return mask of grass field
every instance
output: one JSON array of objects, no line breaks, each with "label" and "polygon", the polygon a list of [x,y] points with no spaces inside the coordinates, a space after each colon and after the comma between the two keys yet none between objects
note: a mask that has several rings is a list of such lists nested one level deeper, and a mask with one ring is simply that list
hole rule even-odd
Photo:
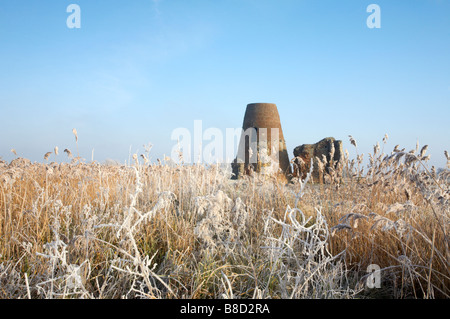
[{"label": "grass field", "polygon": [[[70,163],[35,163],[19,158],[9,163],[0,161],[0,298],[450,298],[449,246],[450,188],[450,171],[448,167],[439,173],[427,166],[426,147],[408,152],[396,150],[388,154],[381,153],[377,144],[369,158],[369,165],[363,166],[362,156],[352,160],[347,157],[343,161],[342,180],[331,176],[324,185],[294,178],[289,182],[282,176],[252,175],[236,181],[230,180],[231,168],[222,166],[178,165],[168,161],[157,164],[141,163],[136,155],[134,165],[105,165],[81,162],[75,159]],[[369,288],[367,267],[374,264],[380,267],[380,288]]]}]

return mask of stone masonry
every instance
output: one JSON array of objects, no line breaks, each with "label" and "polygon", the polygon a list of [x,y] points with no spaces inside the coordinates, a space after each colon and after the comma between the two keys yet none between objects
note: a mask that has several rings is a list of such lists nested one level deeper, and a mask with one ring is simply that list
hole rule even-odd
[{"label": "stone masonry", "polygon": [[278,111],[276,104],[268,103],[253,103],[247,105],[242,128],[243,132],[240,139],[239,145],[238,154],[232,164],[232,168],[234,174],[233,178],[236,179],[254,172],[261,172],[269,165],[287,175],[292,173]]},{"label": "stone masonry", "polygon": [[336,140],[332,137],[328,137],[314,144],[304,144],[295,148],[294,151],[294,158],[293,162],[294,170],[294,176],[298,176],[304,179],[309,171],[311,166],[311,160],[312,158],[314,167],[313,166],[312,176],[313,182],[317,182],[321,183],[325,182],[325,176],[327,175],[340,178],[342,168],[343,152],[343,146],[342,141]]}]

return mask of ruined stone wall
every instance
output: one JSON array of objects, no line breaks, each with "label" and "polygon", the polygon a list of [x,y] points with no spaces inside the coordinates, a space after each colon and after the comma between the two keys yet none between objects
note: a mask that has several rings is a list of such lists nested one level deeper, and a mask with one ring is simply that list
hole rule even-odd
[{"label": "ruined stone wall", "polygon": [[340,174],[342,169],[343,151],[343,146],[342,141],[336,140],[332,137],[328,137],[314,144],[304,144],[299,146],[294,149],[294,176],[298,176],[304,179],[309,171],[311,166],[311,159],[313,162],[312,181],[321,183],[325,182],[325,175],[327,174],[340,179]]}]

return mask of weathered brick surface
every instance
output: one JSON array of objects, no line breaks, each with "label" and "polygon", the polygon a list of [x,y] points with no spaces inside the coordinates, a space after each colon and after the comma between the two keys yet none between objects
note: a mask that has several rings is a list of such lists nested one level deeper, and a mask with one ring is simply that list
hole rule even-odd
[{"label": "weathered brick surface", "polygon": [[[276,104],[268,103],[253,103],[247,105],[242,128],[245,131],[250,128],[256,128],[258,135],[257,150],[252,149],[252,152],[260,152],[260,147],[259,138],[263,136],[261,129],[267,129],[267,144],[268,154],[272,155],[273,146],[278,147],[278,154],[279,166],[284,174],[291,174],[291,168],[282,129],[278,110]],[[238,163],[236,158],[232,165],[235,176],[234,178],[238,178],[245,174],[249,174],[253,171],[259,172],[264,163],[262,164],[258,159],[257,163],[249,163],[249,154],[246,148],[244,163]],[[272,145],[272,138],[271,129],[278,129],[278,141],[274,141],[279,145]],[[244,136],[242,136],[240,143],[245,143]]]},{"label": "weathered brick surface", "polygon": [[[343,159],[343,148],[342,141],[336,140],[332,137],[328,137],[314,144],[304,144],[299,146],[294,149],[294,176],[300,176],[303,180],[309,171],[311,166],[311,158],[313,161],[312,181],[323,183],[325,174],[329,174],[334,172],[339,175],[340,171],[342,168],[339,164]],[[318,161],[325,162],[322,171],[318,162]]]}]

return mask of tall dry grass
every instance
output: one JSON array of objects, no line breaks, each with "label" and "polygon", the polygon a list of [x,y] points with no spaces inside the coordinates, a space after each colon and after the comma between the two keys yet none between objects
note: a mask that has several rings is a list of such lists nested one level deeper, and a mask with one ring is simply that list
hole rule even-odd
[{"label": "tall dry grass", "polygon": [[[142,155],[143,163],[134,155],[134,165],[104,165],[80,162],[79,156],[70,163],[35,163],[19,158],[10,163],[0,162],[0,298],[362,298],[446,298],[450,295],[448,238],[450,185],[448,168],[438,174],[427,166],[426,148],[406,152],[395,149],[391,154],[384,154],[377,143],[369,157],[369,165],[364,167],[361,154],[354,160],[344,158],[341,172],[327,171],[324,184],[314,184],[294,178],[289,182],[280,177],[255,174],[236,181],[230,180],[231,167],[194,165],[175,165],[171,160],[149,165],[148,156]],[[381,266],[381,288],[366,287],[367,268],[371,263]]]}]

